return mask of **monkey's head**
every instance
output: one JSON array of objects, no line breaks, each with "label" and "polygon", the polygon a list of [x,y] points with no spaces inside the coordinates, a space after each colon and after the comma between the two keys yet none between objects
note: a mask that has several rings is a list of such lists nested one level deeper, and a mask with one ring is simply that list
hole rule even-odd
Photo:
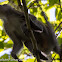
[{"label": "monkey's head", "polygon": [[5,14],[6,12],[9,8],[7,4],[3,5],[0,5],[0,17],[1,19],[5,19]]},{"label": "monkey's head", "polygon": [[7,20],[6,16],[8,15],[6,14],[9,14],[11,10],[11,6],[10,6],[6,4],[2,5],[0,5],[0,19],[3,19],[4,22],[8,21]]}]

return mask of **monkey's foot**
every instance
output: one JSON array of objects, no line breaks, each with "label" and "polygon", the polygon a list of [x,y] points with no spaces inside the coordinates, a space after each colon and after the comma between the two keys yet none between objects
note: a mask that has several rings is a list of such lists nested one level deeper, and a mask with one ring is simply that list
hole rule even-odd
[{"label": "monkey's foot", "polygon": [[34,51],[33,49],[33,54],[36,58],[37,56],[37,52],[39,54],[40,58],[40,59],[44,60],[48,60],[48,58],[44,56],[41,52],[41,51],[38,50]]},{"label": "monkey's foot", "polygon": [[18,59],[18,62],[24,62],[22,60]]}]

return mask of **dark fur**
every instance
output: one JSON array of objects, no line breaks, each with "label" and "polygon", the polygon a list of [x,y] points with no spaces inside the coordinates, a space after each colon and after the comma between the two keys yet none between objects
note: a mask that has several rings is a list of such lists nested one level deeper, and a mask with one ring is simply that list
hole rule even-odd
[{"label": "dark fur", "polygon": [[[18,59],[16,55],[18,52],[23,46],[22,41],[24,41],[24,43],[29,50],[33,53],[33,48],[30,37],[30,34],[27,28],[26,23],[25,17],[23,12],[20,12],[14,9],[8,5],[5,5],[1,6],[0,4],[0,18],[3,19],[4,23],[4,28],[9,37],[12,39],[13,43],[14,43],[12,52],[12,56],[14,59]],[[46,24],[46,25],[36,19],[36,17],[30,14],[29,13],[29,18],[31,27],[33,31],[35,38],[37,42],[38,49],[40,52],[39,51],[40,55],[39,53],[41,59],[48,59],[40,53],[41,51],[48,55],[51,51],[54,51],[60,55],[60,48],[58,44],[57,40],[55,36],[54,30]],[[34,56],[36,56],[35,53]],[[41,30],[41,34],[40,32]]]}]

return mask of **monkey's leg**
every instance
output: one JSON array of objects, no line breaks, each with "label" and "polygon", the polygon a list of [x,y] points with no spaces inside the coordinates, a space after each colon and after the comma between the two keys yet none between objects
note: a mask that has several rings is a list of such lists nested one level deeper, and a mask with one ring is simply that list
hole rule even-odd
[{"label": "monkey's leg", "polygon": [[16,54],[20,51],[23,46],[23,44],[22,43],[20,38],[19,40],[13,32],[9,35],[13,41],[14,45],[13,44],[13,49],[11,55],[13,58],[18,60],[18,62],[21,62],[23,61],[20,61],[20,58],[19,60]]},{"label": "monkey's leg", "polygon": [[[16,35],[17,34],[17,32],[13,32],[13,34],[12,34],[14,37],[12,39],[14,43],[14,45],[13,45],[13,49],[11,54],[13,58],[18,60],[18,62],[23,62],[20,59],[19,60],[16,54],[19,52],[22,48],[23,47],[23,44],[21,40],[21,38],[18,38],[20,36]],[[15,36],[14,36],[15,35]]]},{"label": "monkey's leg", "polygon": [[7,24],[3,27],[5,27],[5,30],[8,35],[12,40],[14,44],[13,47],[12,53],[11,54],[14,59],[18,59],[19,62],[20,62],[17,56],[16,55],[17,52],[21,49],[23,45],[21,41],[21,39],[20,39],[15,35],[14,31],[11,31],[12,26],[11,28],[12,25],[8,24]]},{"label": "monkey's leg", "polygon": [[20,51],[19,50],[23,47],[23,44],[22,43],[20,38],[19,40],[13,32],[9,33],[11,34],[8,33],[10,37],[13,41],[14,45],[13,44],[13,49],[11,54],[13,58],[18,60],[18,62],[21,62],[23,61],[19,61],[19,60],[16,54]]},{"label": "monkey's leg", "polygon": [[13,47],[13,51],[12,49],[11,56],[15,59],[19,61],[17,62],[23,62],[19,59],[18,58],[16,54],[19,52],[23,45],[22,46],[19,42],[18,44],[14,44]]}]

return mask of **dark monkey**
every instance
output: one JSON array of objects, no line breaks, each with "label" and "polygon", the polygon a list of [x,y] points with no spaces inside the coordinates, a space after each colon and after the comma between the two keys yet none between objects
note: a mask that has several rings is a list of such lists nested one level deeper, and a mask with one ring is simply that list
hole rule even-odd
[{"label": "dark monkey", "polygon": [[[4,22],[3,21],[4,28],[9,37],[11,38],[14,44],[13,47],[12,53],[11,54],[14,59],[18,59],[16,55],[20,50],[23,46],[23,41],[25,45],[30,51],[31,52],[34,54],[35,57],[37,55],[33,53],[33,48],[30,37],[30,34],[27,28],[24,14],[23,12],[20,12],[14,9],[8,5],[0,5],[0,17]],[[51,51],[54,51],[60,55],[61,53],[61,51],[56,38],[55,35],[54,31],[51,26],[50,28],[46,23],[46,25],[36,19],[36,17],[30,14],[29,13],[29,18],[31,27],[33,31],[35,38],[37,42],[38,49],[41,53],[41,51],[48,55]],[[46,60],[47,58],[40,53],[39,56],[40,54],[40,59],[42,59]]]}]

